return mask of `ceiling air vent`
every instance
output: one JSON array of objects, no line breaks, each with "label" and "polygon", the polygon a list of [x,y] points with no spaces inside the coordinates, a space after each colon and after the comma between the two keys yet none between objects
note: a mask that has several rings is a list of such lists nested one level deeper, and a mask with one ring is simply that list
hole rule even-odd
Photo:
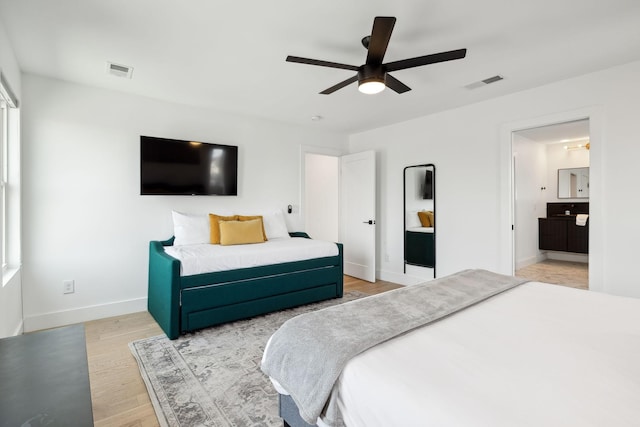
[{"label": "ceiling air vent", "polygon": [[107,62],[107,72],[112,75],[119,77],[132,79],[133,67]]},{"label": "ceiling air vent", "polygon": [[472,83],[465,86],[464,87],[468,89],[474,89],[493,83],[500,81],[504,79],[504,77],[500,75],[496,75],[491,77],[490,77],[477,82]]}]

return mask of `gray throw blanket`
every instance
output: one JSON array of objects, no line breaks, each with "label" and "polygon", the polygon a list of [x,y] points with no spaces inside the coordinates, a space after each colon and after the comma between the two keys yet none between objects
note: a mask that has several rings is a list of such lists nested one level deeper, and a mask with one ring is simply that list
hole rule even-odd
[{"label": "gray throw blanket", "polygon": [[482,270],[467,270],[422,284],[402,288],[298,316],[285,322],[271,338],[262,365],[262,370],[286,389],[298,407],[302,418],[310,424],[316,424],[318,416],[329,425],[342,425],[341,419],[332,390],[346,363],[353,357],[374,346],[526,282],[526,280]]}]

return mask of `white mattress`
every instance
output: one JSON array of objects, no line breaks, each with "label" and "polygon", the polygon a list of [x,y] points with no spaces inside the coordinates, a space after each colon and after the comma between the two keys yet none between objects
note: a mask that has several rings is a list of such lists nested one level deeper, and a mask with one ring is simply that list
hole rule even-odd
[{"label": "white mattress", "polygon": [[552,426],[640,426],[640,300],[613,296],[541,283],[527,283],[463,311],[371,349],[351,360],[338,380],[340,408],[347,426],[471,426],[475,427]]},{"label": "white mattress", "polygon": [[434,227],[411,227],[406,229],[408,230],[406,231],[414,232],[429,233],[433,233],[434,231]]},{"label": "white mattress", "polygon": [[274,239],[263,243],[227,246],[204,244],[165,247],[165,252],[171,256],[181,261],[181,276],[186,276],[205,273],[276,264],[338,255],[338,246],[332,242],[302,238],[291,238],[289,239]]}]

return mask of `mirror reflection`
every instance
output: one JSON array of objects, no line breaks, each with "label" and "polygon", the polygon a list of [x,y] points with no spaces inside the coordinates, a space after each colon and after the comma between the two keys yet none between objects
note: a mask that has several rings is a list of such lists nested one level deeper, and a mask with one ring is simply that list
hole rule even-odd
[{"label": "mirror reflection", "polygon": [[[410,266],[411,272],[421,276],[425,274],[435,279],[436,258],[435,253],[435,166],[431,164],[424,164],[404,167],[404,272],[407,273],[407,267]],[[417,267],[419,271],[413,269]]]},{"label": "mirror reflection", "polygon": [[584,167],[580,168],[576,168],[558,169],[558,198],[563,199],[570,198],[574,199],[585,198],[589,198],[589,167]]}]

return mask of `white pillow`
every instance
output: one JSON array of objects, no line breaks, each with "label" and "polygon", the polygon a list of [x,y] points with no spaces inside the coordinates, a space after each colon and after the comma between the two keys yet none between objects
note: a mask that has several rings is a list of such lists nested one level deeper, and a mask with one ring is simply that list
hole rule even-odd
[{"label": "white pillow", "polygon": [[172,215],[174,227],[174,234],[175,238],[174,242],[174,246],[209,243],[210,239],[210,225],[208,215],[196,214],[186,214],[174,211],[172,211]]},{"label": "white pillow", "polygon": [[290,238],[284,217],[282,211],[276,211],[263,214],[263,223],[266,235],[268,240],[283,238]]},{"label": "white pillow", "polygon": [[408,228],[412,228],[421,227],[422,225],[418,216],[417,211],[407,211],[406,214],[406,227]]}]

